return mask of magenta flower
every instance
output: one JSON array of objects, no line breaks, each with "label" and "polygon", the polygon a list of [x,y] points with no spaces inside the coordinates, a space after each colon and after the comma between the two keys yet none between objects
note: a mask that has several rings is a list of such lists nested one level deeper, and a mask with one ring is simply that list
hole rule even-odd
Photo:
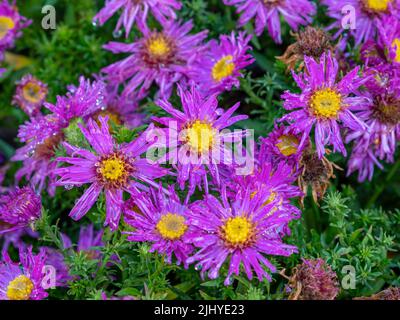
[{"label": "magenta flower", "polygon": [[359,181],[362,182],[367,179],[371,180],[373,176],[375,166],[383,170],[380,160],[390,163],[394,162],[394,157],[400,135],[400,78],[388,78],[375,70],[373,79],[387,79],[382,83],[376,80],[374,84],[368,83],[367,87],[368,91],[364,92],[370,104],[360,106],[356,115],[368,125],[368,129],[351,130],[346,138],[346,142],[354,141],[354,145],[348,165],[348,175],[356,171],[359,172]]},{"label": "magenta flower", "polygon": [[6,252],[3,252],[3,261],[0,261],[0,300],[44,300],[48,295],[42,284],[44,276],[43,269],[45,265],[46,257],[44,250],[41,250],[39,254],[33,255],[31,247],[26,250],[20,249],[20,263],[14,263]]},{"label": "magenta flower", "polygon": [[146,95],[150,87],[154,82],[158,85],[159,89],[158,95],[166,98],[170,96],[173,86],[176,82],[189,80],[188,75],[191,64],[198,58],[199,54],[204,51],[204,46],[201,44],[207,34],[207,30],[194,35],[188,35],[193,26],[191,20],[181,25],[177,22],[162,23],[163,31],[150,31],[145,25],[142,29],[143,37],[131,44],[112,42],[104,46],[104,48],[114,53],[129,53],[130,56],[103,69],[108,76],[109,81],[114,84],[120,84],[128,80],[123,92],[123,96],[128,96],[132,94],[137,90],[140,97]]},{"label": "magenta flower", "polygon": [[261,145],[260,148],[260,152],[262,155],[264,161],[269,161],[275,164],[283,161],[287,163],[294,168],[297,167],[298,161],[301,156],[302,152],[306,146],[299,148],[301,139],[301,135],[293,127],[289,128],[284,126],[275,126],[274,130],[265,138],[260,138]]},{"label": "magenta flower", "polygon": [[0,60],[3,60],[5,50],[9,49],[14,47],[14,43],[17,38],[21,37],[22,33],[21,30],[26,27],[30,25],[32,21],[20,15],[17,8],[15,0],[13,0],[11,4],[6,0],[2,0],[0,4]]},{"label": "magenta flower", "polygon": [[17,84],[16,94],[14,95],[12,103],[19,106],[28,116],[36,116],[40,111],[40,109],[45,101],[48,93],[47,85],[43,83],[29,74],[21,79]]},{"label": "magenta flower", "polygon": [[164,23],[168,21],[168,19],[176,19],[177,17],[174,10],[180,10],[182,5],[179,0],[107,0],[105,6],[93,19],[94,24],[100,23],[101,26],[114,15],[117,11],[121,9],[122,13],[118,21],[114,32],[119,34],[122,24],[125,29],[127,38],[135,21],[142,24],[146,23],[146,21],[149,10],[152,14],[160,23]]},{"label": "magenta flower", "polygon": [[188,197],[194,193],[196,186],[200,187],[204,186],[206,193],[208,193],[208,188],[207,173],[210,173],[217,185],[219,183],[219,174],[218,168],[220,163],[223,162],[232,164],[231,150],[226,150],[224,142],[235,142],[240,141],[247,133],[246,131],[224,132],[220,132],[224,129],[239,121],[247,118],[247,115],[239,115],[232,117],[233,113],[237,110],[240,104],[238,103],[224,112],[218,108],[217,93],[203,98],[194,86],[190,91],[186,91],[182,87],[178,86],[178,93],[181,99],[183,112],[176,109],[165,99],[157,101],[158,105],[167,112],[173,116],[153,119],[169,128],[165,130],[171,151],[166,156],[167,160],[177,165],[178,179],[178,183],[183,191],[187,182],[189,183]]},{"label": "magenta flower", "polygon": [[186,205],[182,205],[172,186],[168,190],[167,196],[160,187],[158,191],[151,189],[149,194],[143,193],[135,195],[125,204],[124,216],[125,220],[135,230],[127,232],[129,241],[146,242],[153,243],[150,252],[156,251],[160,254],[165,255],[166,262],[170,264],[172,259],[172,254],[176,257],[178,266],[182,261],[187,269],[186,260],[193,251],[193,246],[187,243],[192,231],[192,228],[189,222],[191,211]]},{"label": "magenta flower", "polygon": [[240,71],[255,61],[251,55],[247,53],[251,48],[248,44],[252,36],[240,32],[237,38],[233,32],[230,36],[224,35],[220,35],[220,43],[216,40],[211,40],[208,44],[208,49],[198,60],[193,66],[191,71],[192,75],[191,77],[199,86],[201,90],[206,94],[216,93],[231,90],[232,86],[239,87],[240,84],[238,78],[243,76]]},{"label": "magenta flower", "polygon": [[[80,229],[78,241],[76,249],[77,252],[81,252],[86,254],[89,258],[94,259],[98,259],[102,253],[94,247],[103,247],[104,245],[102,238],[103,234],[103,230],[97,231],[94,228],[93,224],[85,226],[81,226]],[[62,233],[62,239],[64,248],[67,249],[73,248],[73,244],[68,236]]]},{"label": "magenta flower", "polygon": [[291,28],[296,31],[297,31],[300,25],[309,25],[312,21],[312,17],[316,12],[316,6],[312,1],[304,0],[223,0],[225,5],[233,5],[237,7],[237,12],[241,15],[237,24],[242,27],[255,17],[255,32],[258,36],[262,34],[265,28],[267,28],[270,35],[276,43],[282,43],[281,34],[281,27],[280,16],[281,14]]},{"label": "magenta flower", "polygon": [[325,145],[332,145],[334,150],[346,155],[346,150],[341,137],[341,128],[345,127],[354,130],[364,129],[365,125],[361,120],[356,117],[352,111],[362,105],[366,105],[368,101],[357,93],[358,89],[367,80],[358,75],[359,67],[355,68],[351,71],[339,81],[337,81],[338,73],[338,62],[329,54],[325,54],[320,57],[320,62],[315,61],[313,58],[305,57],[305,66],[306,72],[297,75],[293,72],[294,79],[301,90],[301,94],[295,94],[288,91],[282,95],[284,102],[283,107],[291,112],[279,120],[289,122],[289,127],[302,134],[302,138],[299,147],[302,148],[307,141],[314,126],[315,128],[315,142],[317,151],[320,158],[325,154]]},{"label": "magenta flower", "polygon": [[41,217],[41,197],[35,193],[35,191],[30,187],[27,186],[22,188],[17,188],[0,197],[0,221],[4,222],[9,225],[7,229],[0,230],[0,234],[6,232],[14,231],[28,227],[32,227],[33,223]]},{"label": "magenta flower", "polygon": [[18,136],[21,142],[26,144],[17,150],[15,154],[11,159],[13,161],[23,161],[23,166],[16,173],[15,178],[18,183],[24,176],[40,193],[44,188],[48,180],[48,186],[47,188],[50,195],[54,195],[55,191],[55,176],[53,172],[57,165],[53,160],[55,150],[62,138],[61,128],[56,118],[52,115],[48,115],[29,119],[31,120],[20,126]]},{"label": "magenta flower", "polygon": [[280,210],[274,210],[277,204],[277,199],[268,203],[268,195],[261,193],[256,194],[251,199],[251,191],[247,190],[245,195],[236,196],[234,201],[229,202],[224,191],[221,193],[222,203],[213,196],[209,195],[202,201],[194,204],[192,208],[193,214],[190,223],[197,228],[191,236],[191,242],[200,250],[187,260],[187,264],[197,262],[195,268],[201,271],[202,278],[207,272],[209,279],[217,279],[220,269],[226,260],[230,258],[228,273],[224,283],[229,286],[232,282],[232,274],[239,275],[241,264],[247,276],[251,281],[254,271],[261,282],[265,278],[271,281],[271,277],[267,269],[275,273],[275,268],[264,255],[274,255],[289,256],[298,250],[294,247],[283,243],[278,229],[289,222],[291,218],[287,213]]},{"label": "magenta flower", "polygon": [[46,254],[46,259],[45,264],[54,268],[56,272],[55,274],[56,278],[56,287],[67,287],[69,281],[73,280],[73,277],[69,274],[69,270],[67,265],[65,262],[64,255],[58,250],[54,248],[50,247],[40,247]]},{"label": "magenta flower", "polygon": [[[377,25],[379,21],[385,17],[399,13],[395,12],[400,8],[400,2],[397,0],[322,0],[322,4],[328,7],[327,15],[335,21],[329,26],[328,30],[337,30],[334,39],[338,38],[342,35],[341,48],[344,49],[348,41],[349,35],[355,39],[355,46],[359,46],[369,40],[374,40],[377,34]],[[347,30],[343,28],[342,23],[344,16],[342,11],[345,6],[352,6],[355,10],[356,26],[355,30]]]},{"label": "magenta flower", "polygon": [[53,172],[61,177],[56,184],[69,187],[91,184],[80,199],[76,203],[69,215],[75,220],[79,220],[87,213],[96,201],[103,190],[105,194],[106,204],[106,216],[105,225],[109,225],[112,230],[117,229],[121,213],[121,206],[123,202],[123,191],[131,192],[131,188],[143,188],[142,184],[130,178],[153,185],[153,179],[164,176],[168,171],[144,159],[140,159],[140,155],[147,151],[153,143],[146,141],[146,136],[152,129],[152,125],[136,139],[125,145],[117,145],[110,133],[108,126],[108,117],[99,117],[100,128],[95,121],[89,118],[86,129],[82,124],[78,124],[83,134],[96,153],[64,143],[64,147],[70,157],[60,157],[55,160],[58,162],[71,164],[71,166],[58,168]]},{"label": "magenta flower", "polygon": [[45,107],[55,115],[59,124],[63,128],[68,127],[72,119],[82,118],[86,120],[90,116],[103,109],[105,109],[105,105],[104,101],[106,93],[106,86],[104,82],[100,81],[91,81],[81,76],[79,79],[79,86],[77,87],[73,85],[68,86],[68,93],[64,96],[57,96],[57,101],[55,105],[48,103],[44,103]]}]

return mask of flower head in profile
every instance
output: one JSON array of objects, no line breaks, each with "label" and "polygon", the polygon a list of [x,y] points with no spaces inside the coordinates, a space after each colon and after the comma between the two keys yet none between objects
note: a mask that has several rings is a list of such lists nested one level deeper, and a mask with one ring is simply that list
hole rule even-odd
[{"label": "flower head in profile", "polygon": [[356,116],[365,121],[369,129],[351,130],[347,136],[346,141],[355,143],[350,158],[348,165],[348,174],[358,171],[359,175],[358,177],[360,182],[367,179],[371,180],[373,176],[375,166],[383,170],[383,167],[380,161],[384,161],[390,163],[394,162],[395,154],[397,147],[397,143],[400,136],[400,78],[387,78],[382,84],[381,79],[387,76],[375,70],[373,79],[375,83],[369,82],[364,93],[370,103],[359,109]]},{"label": "flower head in profile", "polygon": [[15,40],[21,36],[22,34],[21,30],[26,27],[30,25],[31,21],[27,19],[19,14],[18,9],[16,5],[16,0],[13,0],[11,4],[8,0],[2,0],[0,3],[0,60],[2,60],[4,55],[5,50],[13,47]]},{"label": "flower head in profile", "polygon": [[[323,0],[322,4],[328,7],[327,15],[335,20],[328,28],[328,30],[336,30],[334,37],[335,39],[342,36],[340,47],[344,50],[350,36],[353,37],[355,41],[355,45],[358,46],[370,40],[374,40],[377,34],[377,26],[380,20],[392,15],[397,14],[396,12],[400,7],[400,2],[397,0]],[[342,26],[343,16],[343,10],[346,6],[354,8],[357,26],[356,29],[347,30]]]},{"label": "flower head in profile", "polygon": [[45,101],[48,93],[47,85],[43,83],[29,74],[21,79],[17,84],[16,93],[13,98],[13,104],[17,105],[29,116],[36,116],[40,111],[40,109]]},{"label": "flower head in profile", "polygon": [[194,65],[191,71],[192,75],[191,78],[194,79],[204,93],[209,94],[231,90],[232,86],[239,87],[239,77],[242,76],[240,71],[255,61],[248,52],[251,48],[248,44],[252,36],[241,32],[237,37],[233,31],[230,36],[224,35],[220,35],[220,41],[212,40],[208,43],[208,48],[206,52],[202,54]]},{"label": "flower head in profile", "polygon": [[280,16],[282,16],[293,30],[297,31],[300,25],[309,25],[312,21],[312,17],[316,12],[316,6],[312,1],[306,0],[223,0],[225,5],[233,5],[237,7],[237,12],[241,15],[238,22],[239,26],[243,26],[255,17],[255,33],[260,36],[266,27],[270,35],[276,43],[282,43],[281,32],[281,27]]},{"label": "flower head in profile", "polygon": [[361,105],[369,103],[366,99],[358,94],[358,90],[365,82],[365,78],[358,76],[359,69],[357,66],[340,80],[337,79],[339,69],[337,60],[329,54],[321,56],[319,63],[310,57],[305,57],[305,72],[297,75],[293,73],[294,79],[302,92],[299,95],[288,91],[281,96],[284,100],[283,107],[292,112],[283,117],[280,121],[287,121],[289,127],[302,134],[302,138],[299,145],[301,149],[308,140],[311,133],[314,127],[316,149],[320,158],[325,154],[325,145],[332,145],[335,152],[339,151],[346,156],[346,150],[342,140],[341,131],[343,127],[349,128],[355,130],[365,128],[365,124],[353,114],[353,110]]},{"label": "flower head in profile", "polygon": [[[197,185],[200,189],[203,185],[208,194],[207,173],[210,173],[216,184],[220,184],[218,167],[221,162],[232,164],[232,150],[229,149],[229,143],[240,142],[247,133],[246,131],[224,132],[224,129],[239,121],[247,118],[247,115],[242,115],[232,116],[239,106],[239,102],[224,112],[218,108],[217,94],[210,95],[204,98],[194,86],[189,91],[179,86],[178,87],[178,93],[181,99],[183,112],[175,108],[165,99],[160,100],[156,103],[173,117],[154,118],[155,121],[168,127],[167,136],[171,150],[167,155],[168,160],[177,165],[178,170],[178,182],[182,190],[183,190],[187,182],[189,185],[188,196],[193,194]],[[224,144],[227,143],[228,147]]]},{"label": "flower head in profile", "polygon": [[124,27],[127,38],[135,22],[145,24],[149,10],[159,22],[164,23],[171,19],[175,19],[177,18],[175,10],[180,10],[182,5],[179,0],[107,0],[104,8],[101,9],[93,19],[94,23],[102,25],[108,20],[117,12],[122,9],[122,12],[114,32],[119,33],[122,26]]},{"label": "flower head in profile", "polygon": [[47,109],[51,111],[58,122],[60,127],[65,128],[70,124],[71,120],[81,118],[86,119],[105,107],[104,101],[106,94],[106,84],[102,81],[91,81],[81,76],[79,79],[79,86],[77,87],[73,85],[68,86],[68,93],[64,96],[57,96],[57,100],[56,104],[46,103],[44,104]]},{"label": "flower head in profile", "polygon": [[56,149],[63,137],[62,129],[57,120],[53,115],[46,115],[32,118],[27,122],[19,127],[18,139],[25,144],[17,150],[15,154],[11,159],[13,161],[22,161],[23,165],[16,173],[15,177],[17,182],[24,177],[40,192],[44,189],[47,182],[47,189],[50,195],[54,195],[55,191],[55,176],[53,172],[57,165],[53,160]]},{"label": "flower head in profile", "polygon": [[5,223],[9,226],[0,231],[0,233],[8,232],[26,228],[27,227],[32,227],[35,221],[41,217],[41,198],[31,187],[27,186],[22,188],[17,188],[1,196],[0,197],[0,221]]},{"label": "flower head in profile", "polygon": [[21,260],[17,263],[14,263],[10,258],[6,252],[3,252],[3,261],[0,261],[0,300],[40,300],[45,299],[48,295],[42,285],[44,276],[43,269],[45,265],[46,257],[44,250],[41,250],[36,256],[32,252],[32,247],[25,249],[20,249],[19,255]]},{"label": "flower head in profile", "polygon": [[221,196],[222,203],[211,195],[206,196],[205,200],[194,204],[192,208],[193,214],[191,220],[195,230],[191,237],[191,242],[200,249],[186,261],[190,263],[196,263],[195,269],[201,270],[202,277],[207,274],[210,279],[216,279],[219,275],[220,270],[225,261],[229,259],[228,273],[225,280],[225,285],[231,284],[233,274],[239,275],[241,266],[242,266],[247,276],[251,281],[254,271],[261,282],[265,279],[272,280],[268,271],[275,272],[276,268],[264,255],[277,256],[289,256],[297,251],[296,247],[282,243],[282,236],[278,230],[280,226],[288,223],[292,218],[287,213],[280,210],[273,210],[277,203],[277,199],[268,203],[269,197],[264,193],[258,193],[251,197],[251,191],[247,190],[246,194],[238,196],[230,202],[223,190]]},{"label": "flower head in profile", "polygon": [[125,220],[135,231],[127,231],[129,241],[146,242],[152,243],[150,252],[156,251],[160,254],[165,255],[166,262],[171,263],[173,255],[175,256],[178,264],[184,263],[187,268],[186,260],[193,251],[193,246],[187,243],[192,229],[190,222],[191,211],[186,205],[182,204],[177,195],[171,186],[168,190],[168,195],[160,188],[159,190],[151,189],[149,194],[145,193],[134,195],[131,199],[127,201],[124,207],[125,214],[124,216]]},{"label": "flower head in profile", "polygon": [[193,35],[188,34],[193,27],[191,20],[183,24],[171,21],[163,24],[163,31],[149,30],[146,25],[142,29],[143,37],[131,44],[112,42],[106,45],[104,48],[114,53],[126,53],[130,54],[128,57],[105,68],[103,70],[107,75],[110,82],[114,84],[120,84],[127,81],[123,94],[125,96],[130,96],[137,90],[138,97],[146,94],[153,83],[156,83],[159,88],[158,96],[169,98],[174,84],[180,81],[188,81],[189,69],[190,65],[197,59],[200,53],[204,51],[204,46],[202,43],[207,34],[207,30]]},{"label": "flower head in profile", "polygon": [[69,157],[60,157],[55,160],[59,163],[66,163],[72,166],[56,168],[55,173],[60,177],[57,184],[68,188],[81,186],[85,184],[90,184],[82,196],[71,210],[70,215],[74,220],[79,220],[87,213],[96,201],[102,191],[105,195],[106,207],[106,216],[105,225],[109,225],[112,230],[117,229],[120,218],[124,191],[130,192],[131,188],[144,188],[143,183],[152,185],[154,179],[164,176],[168,171],[139,156],[147,151],[153,143],[146,140],[147,133],[152,129],[152,125],[136,139],[127,144],[118,145],[110,133],[108,125],[108,117],[99,117],[100,126],[93,119],[89,119],[85,128],[82,124],[77,124],[94,151],[83,149],[63,143]]},{"label": "flower head in profile", "polygon": [[93,259],[98,259],[101,255],[101,251],[97,249],[104,246],[102,238],[104,231],[102,230],[96,231],[93,224],[88,224],[90,225],[80,227],[78,241],[76,248],[74,248],[71,239],[66,235],[62,233],[62,240],[64,249],[73,249],[77,251],[75,252],[80,252],[85,254],[88,258]]}]

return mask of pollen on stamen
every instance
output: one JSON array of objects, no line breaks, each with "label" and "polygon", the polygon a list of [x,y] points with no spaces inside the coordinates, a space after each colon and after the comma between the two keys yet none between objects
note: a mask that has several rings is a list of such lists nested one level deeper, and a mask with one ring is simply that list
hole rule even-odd
[{"label": "pollen on stamen", "polygon": [[32,282],[28,277],[24,275],[20,275],[10,282],[7,287],[7,292],[6,292],[8,300],[28,300],[33,290],[34,286]]},{"label": "pollen on stamen", "polygon": [[310,107],[312,112],[316,117],[320,118],[331,119],[336,118],[338,114],[341,109],[341,95],[329,88],[325,88],[327,89],[322,89],[315,92],[312,96],[310,100]]},{"label": "pollen on stamen", "polygon": [[226,78],[233,74],[233,73],[235,69],[235,65],[233,61],[233,56],[231,55],[227,55],[222,58],[215,63],[212,69],[212,75],[213,79],[217,82],[219,82],[225,78]]}]

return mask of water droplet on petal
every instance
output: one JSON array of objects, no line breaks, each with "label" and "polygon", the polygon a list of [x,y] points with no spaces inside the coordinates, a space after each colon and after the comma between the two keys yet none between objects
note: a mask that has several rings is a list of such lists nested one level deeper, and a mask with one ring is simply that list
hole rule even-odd
[{"label": "water droplet on petal", "polygon": [[122,30],[116,30],[112,33],[114,38],[120,38],[122,34]]}]

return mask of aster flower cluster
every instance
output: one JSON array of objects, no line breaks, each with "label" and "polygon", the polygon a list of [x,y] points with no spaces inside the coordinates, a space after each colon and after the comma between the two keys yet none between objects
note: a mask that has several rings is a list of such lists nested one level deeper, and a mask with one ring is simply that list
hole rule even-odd
[{"label": "aster flower cluster", "polygon": [[[264,283],[279,281],[277,296],[297,300],[332,300],[339,297],[338,270],[342,261],[334,257],[352,252],[358,268],[360,251],[348,249],[362,236],[362,228],[348,232],[352,240],[345,242],[345,220],[352,214],[362,222],[376,221],[350,211],[339,196],[327,191],[333,182],[341,190],[336,178],[345,169],[350,177],[356,171],[360,182],[373,179],[375,169],[395,162],[400,130],[400,4],[397,0],[386,1],[362,0],[321,2],[333,22],[326,28],[313,21],[319,11],[316,2],[307,0],[224,0],[219,4],[236,19],[234,31],[223,25],[224,34],[198,27],[185,2],[176,0],[105,0],[103,8],[92,18],[96,31],[117,14],[113,37],[118,38],[124,29],[126,39],[95,44],[110,55],[92,74],[83,69],[76,82],[65,86],[65,92],[53,92],[54,82],[32,66],[29,74],[17,75],[11,102],[20,121],[17,137],[21,146],[0,159],[0,239],[2,251],[0,262],[0,300],[39,300],[47,298],[53,288],[77,298],[118,299],[135,299],[142,294],[147,298],[187,295],[198,286],[217,287],[229,298],[250,297]],[[0,2],[0,60],[30,22],[19,14],[16,3]],[[342,6],[352,4],[358,16],[359,29],[342,31]],[[372,232],[371,226],[362,243],[379,239],[396,254],[398,238]],[[398,288],[391,288],[370,297],[381,299],[398,297]],[[291,34],[294,42],[285,48],[283,36]],[[154,293],[152,285],[166,288],[162,294]],[[17,249],[19,253],[19,262],[12,261]],[[323,210],[329,212],[323,219],[319,214]],[[262,48],[273,41],[276,47]],[[378,253],[390,260],[388,252]],[[175,286],[174,280],[186,281]],[[273,63],[263,55],[273,56]],[[328,247],[333,237],[334,249]]]}]

